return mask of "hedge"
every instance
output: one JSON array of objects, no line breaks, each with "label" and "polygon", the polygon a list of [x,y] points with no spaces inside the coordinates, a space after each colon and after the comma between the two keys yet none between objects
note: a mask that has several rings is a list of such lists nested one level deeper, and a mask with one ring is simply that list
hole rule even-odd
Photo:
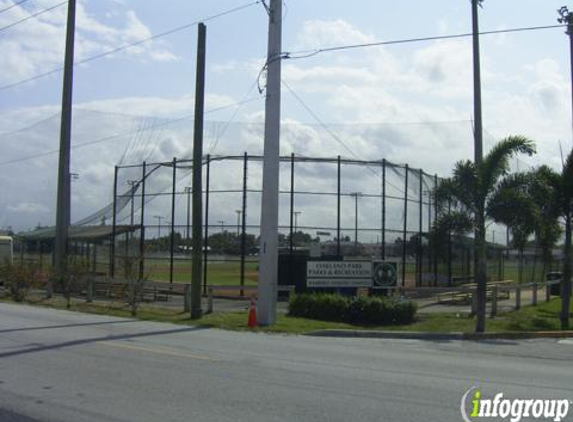
[{"label": "hedge", "polygon": [[413,322],[416,314],[416,306],[413,302],[396,300],[378,297],[348,297],[336,294],[313,293],[315,294],[302,294],[293,296],[290,300],[288,314],[292,316],[301,317],[312,319],[368,325],[392,325],[409,324]]}]

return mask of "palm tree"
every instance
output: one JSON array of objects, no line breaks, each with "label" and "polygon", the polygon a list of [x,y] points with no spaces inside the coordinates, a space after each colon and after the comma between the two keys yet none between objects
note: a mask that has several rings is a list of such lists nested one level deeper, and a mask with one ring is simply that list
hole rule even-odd
[{"label": "palm tree", "polygon": [[[459,232],[469,232],[474,229],[475,258],[474,275],[477,286],[477,311],[476,332],[485,332],[486,294],[487,273],[486,266],[486,220],[493,219],[490,207],[490,201],[503,178],[509,173],[509,159],[517,154],[525,154],[530,155],[535,154],[534,141],[522,136],[509,136],[495,145],[478,165],[469,160],[457,162],[455,166],[452,177],[445,179],[439,184],[434,193],[439,209],[439,213],[435,228],[440,231],[440,227]],[[453,211],[447,212],[451,205]]]},{"label": "palm tree", "polygon": [[565,236],[563,250],[563,276],[561,284],[561,288],[562,306],[560,316],[561,328],[565,330],[569,329],[569,314],[571,295],[572,257],[572,240],[573,198],[573,149],[563,165],[561,173],[558,173],[546,167],[542,167],[542,174],[546,182],[553,188],[553,194],[551,200],[547,203],[552,205],[547,213],[556,218],[562,218],[565,223]]},{"label": "palm tree", "polygon": [[513,246],[517,249],[519,254],[518,261],[518,281],[520,284],[523,280],[524,258],[524,250],[528,240],[536,231],[540,225],[541,219],[541,210],[534,198],[535,188],[537,185],[534,173],[517,173],[507,176],[499,182],[489,201],[488,208],[488,214],[496,223],[500,223],[506,225],[512,234],[512,240]]}]

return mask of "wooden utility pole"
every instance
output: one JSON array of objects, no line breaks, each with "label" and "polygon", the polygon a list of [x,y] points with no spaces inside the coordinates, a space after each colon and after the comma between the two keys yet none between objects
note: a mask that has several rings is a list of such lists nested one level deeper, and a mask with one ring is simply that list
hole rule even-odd
[{"label": "wooden utility pole", "polygon": [[191,315],[192,320],[202,317],[201,300],[202,260],[202,248],[203,244],[202,233],[203,224],[202,223],[202,167],[204,112],[205,82],[206,40],[206,27],[203,23],[199,23],[198,28],[198,40],[196,82],[195,109],[194,130],[193,153],[192,206],[192,217],[193,221],[192,228],[193,234],[192,245],[193,249],[192,262],[192,276],[190,293]]},{"label": "wooden utility pole", "polygon": [[281,94],[281,59],[282,37],[282,0],[270,0],[269,12],[269,33],[268,37],[267,74],[263,171],[263,190],[262,195],[258,293],[258,324],[263,325],[273,325],[276,319],[276,311],[278,276],[278,215],[279,193],[279,173]]},{"label": "wooden utility pole", "polygon": [[[61,279],[67,271],[67,259],[68,233],[71,217],[70,187],[71,183],[70,166],[70,156],[72,121],[73,85],[74,50],[76,3],[76,0],[68,0],[68,11],[63,84],[61,121],[58,178],[55,247],[55,264],[56,276]],[[48,280],[47,296],[51,298],[53,291],[52,280]]]}]

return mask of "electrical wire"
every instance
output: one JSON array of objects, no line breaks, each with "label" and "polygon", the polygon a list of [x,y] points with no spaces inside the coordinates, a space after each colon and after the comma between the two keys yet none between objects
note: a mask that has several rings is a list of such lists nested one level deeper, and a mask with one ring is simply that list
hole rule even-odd
[{"label": "electrical wire", "polygon": [[[318,123],[324,130],[348,152],[356,159],[360,161],[364,160],[356,154],[342,139],[328,127],[308,105],[303,101],[301,97],[297,95],[287,82],[283,80],[282,83],[289,91],[293,96],[301,105]],[[386,183],[395,189],[400,193],[403,193],[403,190],[390,183],[388,180]],[[371,167],[367,165],[367,167],[374,175],[379,175],[379,173]]]},{"label": "electrical wire", "polygon": [[20,20],[3,27],[0,27],[0,32],[2,32],[6,30],[16,26],[29,20],[37,17],[47,13],[68,3],[68,1],[66,0],[55,5],[30,15]]},{"label": "electrical wire", "polygon": [[[248,98],[255,87],[258,83],[258,79],[252,84],[247,92],[241,101],[239,106],[235,110],[230,118],[225,124],[222,130],[218,135],[212,144],[208,147],[208,154],[212,154],[217,147],[221,139],[226,132],[237,116],[243,104],[246,104]],[[261,97],[257,97],[257,99],[261,99]]]},{"label": "electrical wire", "polygon": [[[317,55],[323,53],[348,50],[363,48],[368,48],[380,46],[414,43],[440,40],[455,39],[471,37],[473,33],[463,33],[459,34],[433,36],[383,41],[377,41],[369,43],[354,44],[319,48],[311,50],[302,50],[282,53],[282,59],[298,59],[309,58]],[[485,31],[479,32],[479,35],[491,35],[509,33],[523,32],[541,30],[560,28],[566,28],[566,25],[550,25],[546,26],[539,26],[515,28],[498,30]]]},{"label": "electrical wire", "polygon": [[[179,26],[169,30],[139,40],[132,43],[117,47],[101,53],[75,62],[74,67],[91,62],[128,49],[133,47],[138,46],[157,39],[185,30],[195,26],[203,22],[208,22],[253,6],[262,2],[262,0],[256,0],[224,11],[184,25]],[[60,72],[65,68],[59,67],[52,70],[6,85],[0,87],[0,91],[2,91],[16,87],[48,76]]]},{"label": "electrical wire", "polygon": [[21,0],[15,3],[10,6],[3,8],[5,9],[0,9],[0,14],[1,14],[10,10],[20,5],[29,1],[30,0]]},{"label": "electrical wire", "polygon": [[[133,130],[128,132],[120,133],[76,144],[71,146],[71,149],[77,149],[94,145],[129,136],[134,134]],[[8,165],[27,161],[59,153],[59,149],[55,149],[32,155],[1,162],[0,161],[0,166]],[[195,115],[191,114],[178,118],[147,126],[145,130],[155,129],[161,127],[169,125],[192,118]],[[257,100],[260,100],[260,96],[232,104],[211,109],[205,112],[205,114],[209,114],[235,107],[239,107],[243,104]],[[141,128],[136,129],[141,131]]]}]

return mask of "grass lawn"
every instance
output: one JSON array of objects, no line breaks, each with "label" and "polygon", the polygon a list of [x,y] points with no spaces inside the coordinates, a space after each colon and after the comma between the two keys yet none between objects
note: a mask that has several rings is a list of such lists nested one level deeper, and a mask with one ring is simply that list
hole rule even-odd
[{"label": "grass lawn", "polygon": [[[359,326],[342,323],[329,322],[291,317],[280,313],[274,326],[257,328],[251,331],[276,333],[297,334],[303,334],[312,331],[326,329],[371,329],[418,332],[450,333],[455,332],[473,332],[475,328],[475,319],[453,314],[442,314],[420,315],[415,323],[409,325],[389,326]],[[520,310],[502,314],[496,318],[487,320],[486,326],[487,332],[538,331],[559,330],[559,323],[560,299],[556,298],[549,302],[540,304],[536,307],[526,306]],[[143,305],[139,308],[137,319],[144,320],[217,328],[229,330],[246,331],[250,330],[247,326],[248,312],[232,312],[224,313],[218,312],[204,316],[201,320],[192,321],[187,314],[177,310],[147,305]],[[71,311],[110,315],[131,318],[129,307],[119,303],[97,303],[87,304],[82,301],[76,301],[72,304]],[[54,299],[32,302],[36,305],[57,309],[65,309],[65,301],[59,297]],[[5,298],[1,301],[12,303],[10,299]],[[573,320],[573,303],[570,316]]]}]

